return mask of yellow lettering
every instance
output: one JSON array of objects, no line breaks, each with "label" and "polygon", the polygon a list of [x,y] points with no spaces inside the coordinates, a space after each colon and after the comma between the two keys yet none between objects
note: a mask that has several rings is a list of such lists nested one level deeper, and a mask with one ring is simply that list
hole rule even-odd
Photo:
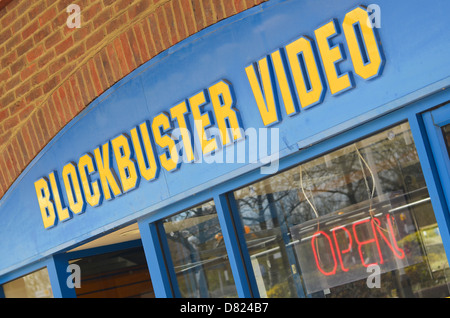
[{"label": "yellow lettering", "polygon": [[113,196],[117,196],[122,193],[120,183],[110,161],[110,142],[106,142],[101,148],[99,147],[94,150],[94,154],[97,167],[104,196],[107,201],[113,198]]},{"label": "yellow lettering", "polygon": [[207,103],[205,91],[203,89],[202,91],[193,96],[189,100],[190,107],[193,115],[195,125],[198,137],[199,137],[202,150],[203,153],[206,154],[213,151],[218,149],[216,141],[214,137],[208,139],[205,129],[210,126],[212,121],[210,112],[206,112],[202,115],[201,108]]},{"label": "yellow lettering", "polygon": [[383,62],[381,54],[373,28],[368,25],[369,17],[367,11],[360,7],[358,7],[346,14],[343,23],[343,29],[354,69],[355,73],[366,80],[378,76],[381,70]]},{"label": "yellow lettering", "polygon": [[292,115],[298,112],[298,108],[294,102],[292,95],[290,86],[286,72],[285,64],[283,61],[281,54],[281,50],[277,50],[271,54],[271,56],[277,79],[282,97],[287,115]]},{"label": "yellow lettering", "polygon": [[78,176],[76,164],[72,163],[68,163],[68,164],[64,166],[62,173],[65,189],[70,209],[73,213],[78,214],[84,212],[85,204],[81,190],[79,178]]},{"label": "yellow lettering", "polygon": [[[279,112],[276,98],[275,97],[272,84],[272,77],[270,73],[268,58],[265,57],[259,60],[257,65],[252,64],[245,68],[246,73],[261,117],[265,126],[279,122]],[[255,67],[257,67],[259,71],[255,72]],[[262,88],[260,84],[260,83],[262,83]]]},{"label": "yellow lettering", "polygon": [[92,154],[87,153],[80,158],[78,164],[79,173],[84,193],[85,198],[87,203],[94,207],[100,204],[101,196],[100,187],[99,189],[98,181],[92,182],[90,180],[89,175],[95,171],[96,171],[94,167],[94,162]]},{"label": "yellow lettering", "polygon": [[54,204],[56,209],[57,214],[60,221],[64,221],[69,219],[72,217],[71,216],[67,208],[62,206],[63,205],[60,186],[55,176],[55,172],[51,172],[49,175],[49,179],[52,191]]},{"label": "yellow lettering", "polygon": [[329,43],[329,38],[337,35],[336,26],[336,21],[333,20],[323,26],[315,30],[315,34],[318,48],[321,56],[322,62],[329,86],[331,93],[334,94],[338,93],[352,87],[352,84],[348,74],[346,73],[339,76],[337,72],[337,67],[336,63],[344,59],[339,45],[336,45],[330,48]]},{"label": "yellow lettering", "polygon": [[311,40],[305,37],[301,37],[285,47],[287,56],[291,70],[300,103],[303,108],[313,105],[320,102],[323,96],[324,90],[320,76],[318,66],[313,51]]},{"label": "yellow lettering", "polygon": [[122,189],[124,193],[133,189],[137,186],[139,177],[137,173],[136,161],[132,157],[132,149],[130,143],[129,137],[123,134],[111,140],[111,142],[119,172],[119,174],[122,186]]},{"label": "yellow lettering", "polygon": [[49,228],[55,226],[57,221],[56,217],[55,210],[53,203],[50,197],[51,196],[48,181],[45,177],[40,179],[34,183],[38,201],[44,226],[45,228]]},{"label": "yellow lettering", "polygon": [[[240,120],[238,117],[238,110],[234,107],[235,103],[231,89],[231,84],[223,80],[209,87],[209,91],[212,105],[213,105],[215,117],[220,132],[223,145],[226,145],[233,141],[240,139],[242,136]],[[232,140],[229,140],[231,136]]]},{"label": "yellow lettering", "polygon": [[[142,177],[149,181],[153,179],[158,175],[159,167],[155,157],[155,154],[152,141],[151,141],[149,132],[147,122],[143,122],[139,127],[140,131],[140,137],[136,128],[131,129],[131,136],[140,173]],[[144,156],[144,152],[142,148],[142,144],[145,150],[146,156]]]},{"label": "yellow lettering", "polygon": [[176,119],[179,127],[183,143],[184,152],[186,156],[187,162],[192,162],[194,159],[194,152],[192,146],[192,142],[191,135],[188,129],[187,124],[185,117],[189,112],[187,105],[185,101],[184,101],[171,108],[170,111],[171,117]]},{"label": "yellow lettering", "polygon": [[161,148],[166,149],[164,154],[161,154],[159,158],[162,166],[168,171],[172,171],[178,169],[178,164],[179,156],[177,151],[175,142],[170,136],[166,134],[162,135],[161,127],[163,128],[163,132],[172,128],[168,113],[163,112],[153,118],[152,126],[152,130],[155,141]]}]

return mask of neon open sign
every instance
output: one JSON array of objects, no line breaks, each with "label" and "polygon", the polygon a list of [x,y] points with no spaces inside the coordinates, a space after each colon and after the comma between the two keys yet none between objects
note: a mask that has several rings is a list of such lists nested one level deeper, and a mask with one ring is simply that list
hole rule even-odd
[{"label": "neon open sign", "polygon": [[410,213],[406,212],[397,215],[379,212],[375,214],[361,211],[347,214],[340,216],[329,217],[325,220],[295,226],[290,230],[296,242],[295,247],[302,274],[308,293],[311,293],[367,278],[367,267],[374,264],[379,265],[382,273],[405,267],[418,262],[421,254],[420,248],[417,240],[413,217]]}]

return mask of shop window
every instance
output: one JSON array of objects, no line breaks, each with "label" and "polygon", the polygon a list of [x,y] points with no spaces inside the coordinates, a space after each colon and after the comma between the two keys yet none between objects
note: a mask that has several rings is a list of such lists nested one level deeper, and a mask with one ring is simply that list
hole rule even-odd
[{"label": "shop window", "polygon": [[154,298],[154,293],[142,245],[138,247],[130,248],[81,258],[70,261],[71,264],[75,264],[79,266],[81,275],[80,286],[75,289],[77,298]]},{"label": "shop window", "polygon": [[48,273],[47,268],[43,268],[36,271],[27,275],[26,275],[2,285],[5,297],[8,298],[53,298],[53,295]]},{"label": "shop window", "polygon": [[381,132],[234,192],[235,199],[245,230],[245,237],[251,260],[252,267],[261,297],[444,297],[449,295],[447,259],[408,122]]},{"label": "shop window", "polygon": [[163,223],[176,276],[179,291],[182,297],[190,298],[229,297],[237,297],[237,293],[226,251],[215,207],[213,202],[208,202],[168,218]]}]

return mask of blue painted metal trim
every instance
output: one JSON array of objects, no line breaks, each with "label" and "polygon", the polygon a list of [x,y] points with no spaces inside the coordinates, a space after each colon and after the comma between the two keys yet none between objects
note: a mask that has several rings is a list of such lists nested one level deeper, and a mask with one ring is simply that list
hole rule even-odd
[{"label": "blue painted metal trim", "polygon": [[443,137],[442,131],[442,127],[450,123],[450,105],[448,102],[446,105],[424,114],[423,117],[433,156],[440,179],[443,190],[446,198],[447,206],[450,207],[450,159],[448,155],[446,143]]},{"label": "blue painted metal trim", "polygon": [[67,285],[67,280],[70,274],[67,270],[69,264],[65,256],[66,255],[56,255],[49,258],[47,262],[47,268],[50,281],[54,298],[76,298],[76,293],[74,288],[69,288]]},{"label": "blue painted metal trim", "polygon": [[[450,262],[450,216],[444,193],[441,185],[437,166],[433,158],[433,152],[436,151],[435,146],[430,143],[425,122],[420,114],[412,114],[409,118],[409,122],[420,161],[433,208],[436,218],[443,243],[449,262]],[[440,149],[441,153],[444,149]]]},{"label": "blue painted metal trim", "polygon": [[164,249],[160,239],[159,232],[155,223],[148,224],[147,222],[138,222],[141,238],[143,245],[149,271],[156,298],[172,298],[178,296],[172,287],[171,277],[166,266],[166,259],[163,251]]},{"label": "blue painted metal trim", "polygon": [[214,197],[214,201],[220,225],[230,264],[233,274],[238,296],[242,298],[249,298],[255,296],[250,284],[250,280],[255,280],[254,277],[253,272],[250,272],[252,277],[249,277],[245,264],[244,255],[248,253],[242,249],[239,238],[244,232],[241,223],[233,217],[226,195],[221,194]]}]

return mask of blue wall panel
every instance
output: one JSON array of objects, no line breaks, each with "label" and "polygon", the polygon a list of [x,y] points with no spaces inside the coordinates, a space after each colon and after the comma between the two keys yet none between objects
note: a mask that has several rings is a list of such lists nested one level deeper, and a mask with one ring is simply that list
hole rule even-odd
[{"label": "blue wall panel", "polygon": [[[0,275],[102,233],[136,218],[146,216],[172,203],[258,167],[247,163],[222,164],[182,163],[178,171],[168,172],[161,168],[158,179],[148,182],[141,178],[138,188],[95,207],[87,206],[86,211],[50,229],[44,229],[34,186],[35,181],[55,170],[60,175],[65,164],[72,161],[77,162],[80,157],[122,133],[129,133],[132,128],[179,103],[220,80],[228,80],[232,85],[243,128],[259,128],[263,126],[244,68],[304,35],[314,38],[314,30],[335,18],[340,26],[346,13],[363,3],[351,0],[333,1],[317,0],[301,1],[297,0],[281,1],[271,1],[219,23],[189,38],[150,61],[116,84],[65,127],[33,161],[0,201]],[[381,76],[367,81],[354,75],[355,87],[334,97],[328,88],[321,103],[290,117],[281,109],[282,121],[270,127],[279,128],[280,154],[285,156],[297,151],[299,146],[318,141],[403,106],[449,85],[450,65],[447,60],[450,46],[448,13],[450,9],[450,1],[395,1],[382,0],[375,2],[381,7],[381,27],[377,31],[385,61]],[[350,57],[344,34],[333,37],[333,44],[341,43],[346,56]],[[353,72],[352,61],[348,58],[339,64],[341,72]],[[204,110],[213,110],[209,103]],[[157,151],[160,155],[163,150],[158,147]]]}]

